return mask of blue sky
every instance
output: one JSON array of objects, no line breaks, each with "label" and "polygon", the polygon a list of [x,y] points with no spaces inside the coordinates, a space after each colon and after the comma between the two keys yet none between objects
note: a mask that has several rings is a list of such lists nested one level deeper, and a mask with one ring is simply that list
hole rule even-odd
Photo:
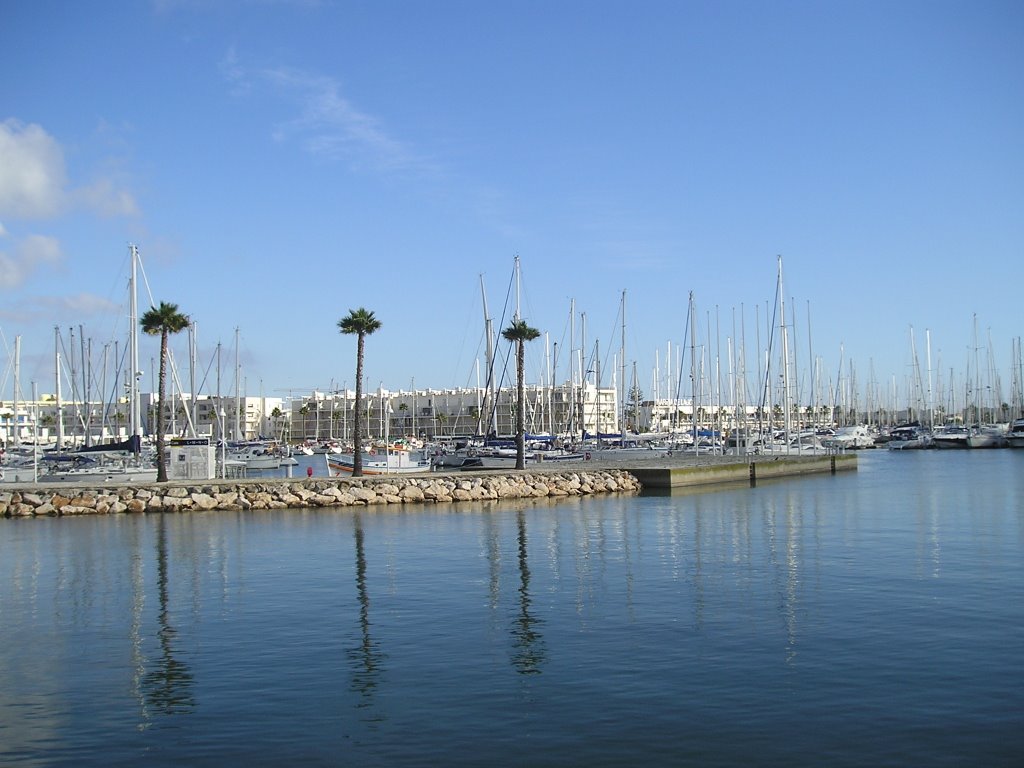
[{"label": "blue sky", "polygon": [[[626,291],[626,360],[646,394],[669,345],[687,347],[687,297],[693,291],[699,334],[726,371],[730,336],[756,367],[758,328],[775,296],[777,255],[781,257],[800,370],[813,355],[831,380],[853,368],[859,383],[908,379],[912,328],[922,367],[928,333],[934,369],[962,375],[973,359],[975,317],[984,361],[990,339],[1007,401],[1012,340],[1021,335],[1024,249],[1024,5],[1018,2],[359,2],[244,0],[71,3],[5,1],[0,32],[0,328],[9,349],[22,336],[22,378],[52,392],[54,327],[82,329],[97,349],[123,333],[128,243],[138,244],[154,300],[174,302],[197,322],[200,367],[209,367],[217,341],[232,366],[236,327],[247,392],[277,395],[353,384],[355,342],[335,327],[349,309],[365,305],[384,323],[367,344],[367,386],[391,388],[473,386],[483,335],[480,275],[496,325],[502,320],[515,255],[522,261],[521,314],[559,346],[559,379],[566,378],[570,300],[586,318],[588,357],[597,342],[606,371],[621,347],[621,292]],[[544,365],[544,342],[530,345],[531,381]],[[174,338],[175,357],[186,361],[186,338]],[[156,343],[146,339],[143,360],[156,356]]]}]

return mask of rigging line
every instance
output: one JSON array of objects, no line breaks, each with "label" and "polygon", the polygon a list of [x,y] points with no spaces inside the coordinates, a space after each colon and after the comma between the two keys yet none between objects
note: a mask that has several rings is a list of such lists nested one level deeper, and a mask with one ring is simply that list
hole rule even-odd
[{"label": "rigging line", "polygon": [[203,377],[199,384],[197,393],[193,393],[193,399],[198,398],[198,392],[202,392],[211,371],[216,360],[216,351],[215,349],[211,356],[208,365],[203,373]]},{"label": "rigging line", "polygon": [[[566,320],[563,326],[563,330],[560,339],[556,342],[559,350],[564,350],[565,340],[568,335],[571,322],[571,317],[567,315]],[[557,358],[553,365],[552,372],[553,380],[557,380],[558,375],[557,366]],[[569,356],[570,364],[571,366],[571,359],[572,345],[570,341],[570,352]]]},{"label": "rigging line", "polygon": [[475,364],[479,357],[483,348],[486,343],[485,334],[486,336],[486,330],[479,336],[477,348],[474,352],[473,359],[474,364],[471,368],[467,376],[465,387],[474,389],[477,388],[477,384],[474,380],[475,368]]},{"label": "rigging line", "polygon": [[[6,388],[8,377],[13,375],[13,370],[14,364],[12,352],[9,347],[1,326],[0,326],[0,339],[7,357],[7,363],[4,369],[4,374],[0,382],[0,391]],[[15,386],[19,386],[19,382],[15,382]]]},{"label": "rigging line", "polygon": [[10,357],[11,351],[7,341],[6,336],[3,331],[2,327],[0,327],[0,342],[1,340],[4,352]]},{"label": "rigging line", "polygon": [[[676,390],[674,394],[674,401],[678,404],[681,398],[683,386],[683,379],[685,367],[687,345],[684,343],[679,348],[680,352],[677,367],[678,372],[676,386]],[[684,340],[689,337],[690,329],[691,312],[688,310],[686,322],[684,326]]]},{"label": "rigging line", "polygon": [[[511,296],[515,281],[515,270],[513,270],[507,291],[500,322],[498,327],[503,328],[508,309]],[[505,380],[505,376],[507,372],[509,353],[511,349],[511,343],[506,352],[502,370],[501,378],[497,381],[497,391],[499,391]],[[497,354],[491,362],[491,370],[488,372],[487,383],[489,387],[494,381],[494,367],[497,361]],[[497,411],[497,399],[499,398],[495,397],[490,409],[488,416],[489,422]],[[503,338],[501,331],[495,331],[495,349],[497,349],[497,342]]]},{"label": "rigging line", "polygon": [[[111,384],[109,395],[105,400],[101,418],[101,423],[106,424],[111,413],[114,409],[114,402],[120,400],[118,389],[124,358],[127,353],[127,348],[122,353],[122,358],[114,360],[113,380]],[[98,385],[99,381],[94,380],[93,383]]]},{"label": "rigging line", "polygon": [[620,302],[613,324],[611,332],[607,338],[609,339],[606,351],[610,354],[612,346],[618,334],[616,333],[621,329],[622,310],[622,306]]},{"label": "rigging line", "polygon": [[148,282],[148,277],[146,274],[142,258],[140,253],[138,256],[138,268],[141,273],[146,292],[149,298],[149,303],[151,308],[155,308],[156,306],[150,286]]},{"label": "rigging line", "polygon": [[770,327],[768,341],[768,345],[764,383],[761,394],[761,400],[759,408],[762,412],[766,405],[771,373],[771,352],[773,348],[773,343],[776,324],[776,319],[778,314],[779,294],[780,287],[778,279],[776,282],[776,292],[773,309],[772,320]]},{"label": "rigging line", "polygon": [[[63,354],[60,369],[57,374],[63,373],[66,381],[70,382],[72,402],[78,400],[78,383],[75,376],[72,376],[70,364],[74,362],[74,353],[69,355],[66,349],[63,335],[58,327],[57,337],[60,350]],[[73,328],[69,328],[69,332],[73,333]]]},{"label": "rigging line", "polygon": [[[475,311],[475,303],[470,308],[467,318],[463,321],[462,326],[465,329],[461,340],[456,358],[456,364],[454,368],[456,371],[461,366],[463,358],[463,352],[466,347],[466,341],[468,337],[468,329],[472,327],[474,323],[469,319]],[[470,370],[467,376],[467,382],[472,380],[475,364],[480,354],[481,345],[484,341],[478,341],[478,345],[471,360]],[[486,333],[486,328],[484,334],[479,338],[484,340]]]}]

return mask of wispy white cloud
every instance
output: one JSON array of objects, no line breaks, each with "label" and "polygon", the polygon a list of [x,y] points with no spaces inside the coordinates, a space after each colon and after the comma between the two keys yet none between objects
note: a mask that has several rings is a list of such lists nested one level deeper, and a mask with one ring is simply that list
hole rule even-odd
[{"label": "wispy white cloud", "polygon": [[15,119],[8,119],[0,124],[0,216],[16,219],[47,219],[56,217],[72,209],[80,208],[105,216],[134,216],[139,212],[134,196],[116,177],[104,176],[76,188],[71,186],[68,181],[63,151],[58,141],[37,124],[25,124]]},{"label": "wispy white cloud", "polygon": [[229,85],[234,96],[243,96],[251,90],[251,83],[244,68],[240,64],[236,49],[232,46],[221,60],[219,64],[219,69],[222,77]]},{"label": "wispy white cloud", "polygon": [[38,125],[23,125],[20,121],[9,119],[0,124],[0,215],[19,218],[46,218],[54,215],[63,207],[66,178],[63,153],[58,143]]},{"label": "wispy white cloud", "polygon": [[77,317],[82,316],[103,315],[116,312],[120,309],[118,305],[108,299],[96,295],[85,293],[74,294],[74,295],[39,298],[35,300],[42,306],[59,313]]},{"label": "wispy white cloud", "polygon": [[41,296],[37,295],[14,302],[0,305],[0,321],[12,321],[22,326],[43,322],[47,324],[59,324],[72,321],[79,323],[91,317],[106,318],[123,311],[123,308],[105,298],[89,293],[58,296]]},{"label": "wispy white cloud", "polygon": [[115,217],[119,216],[132,217],[139,215],[139,210],[135,198],[127,189],[120,187],[110,178],[102,178],[89,185],[75,190],[72,196],[74,200],[86,208],[104,216]]},{"label": "wispy white cloud", "polygon": [[63,260],[58,241],[54,238],[41,235],[30,235],[20,240],[10,253],[5,250],[0,250],[0,288],[10,288],[17,287],[40,268],[57,265]]},{"label": "wispy white cloud", "polygon": [[296,141],[309,154],[335,159],[344,159],[358,165],[367,165],[386,170],[427,170],[431,165],[407,145],[390,134],[380,119],[361,109],[345,96],[341,85],[336,79],[286,67],[257,70],[243,67],[236,52],[232,47],[221,62],[221,72],[236,94],[243,94],[260,87],[269,89],[295,104],[297,116],[279,122],[270,128],[273,139],[282,142]]}]

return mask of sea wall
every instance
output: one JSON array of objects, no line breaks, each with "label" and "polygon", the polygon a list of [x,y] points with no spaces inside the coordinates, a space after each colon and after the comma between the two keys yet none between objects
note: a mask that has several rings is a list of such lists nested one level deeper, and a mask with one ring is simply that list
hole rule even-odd
[{"label": "sea wall", "polygon": [[839,471],[856,470],[858,465],[857,456],[853,453],[811,456],[756,456],[747,461],[733,457],[719,457],[686,465],[634,467],[629,469],[646,489],[667,489],[719,484],[748,483],[753,486],[762,480],[796,477],[810,474],[835,473]]},{"label": "sea wall", "polygon": [[622,469],[597,469],[588,471],[540,472],[517,472],[508,474],[395,476],[335,479],[331,478],[221,481],[189,484],[153,484],[142,486],[114,486],[38,487],[0,491],[0,516],[14,517],[203,511],[212,510],[243,510],[432,503],[500,499],[577,496],[640,491],[642,486],[634,475]]}]

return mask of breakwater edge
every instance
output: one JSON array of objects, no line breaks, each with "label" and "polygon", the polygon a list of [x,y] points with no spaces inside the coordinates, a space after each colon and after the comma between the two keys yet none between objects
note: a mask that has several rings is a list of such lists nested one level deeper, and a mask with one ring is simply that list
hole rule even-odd
[{"label": "breakwater edge", "polygon": [[103,514],[173,513],[221,510],[234,511],[321,507],[348,507],[378,505],[406,505],[552,497],[585,496],[615,493],[638,493],[647,488],[665,488],[732,483],[822,473],[856,468],[855,454],[820,457],[760,457],[755,461],[738,460],[734,457],[698,457],[671,462],[659,461],[565,469],[510,470],[493,473],[433,473],[363,477],[223,480],[140,485],[68,484],[26,487],[0,491],[0,515],[7,517],[64,516]]}]

